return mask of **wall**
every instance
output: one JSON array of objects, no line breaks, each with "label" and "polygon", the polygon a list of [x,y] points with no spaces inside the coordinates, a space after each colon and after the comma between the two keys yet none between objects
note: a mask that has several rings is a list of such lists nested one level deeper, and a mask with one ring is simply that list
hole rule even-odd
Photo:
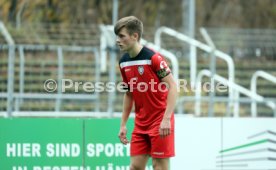
[{"label": "wall", "polygon": [[[129,146],[122,145],[117,137],[120,123],[120,118],[104,119],[84,119],[62,118],[15,118],[11,119],[0,119],[0,170],[85,170],[125,170],[129,169]],[[276,119],[266,118],[260,118],[256,119],[248,118],[189,118],[182,116],[176,116],[176,157],[172,158],[170,164],[172,170],[179,170],[186,169],[190,170],[217,169],[270,169],[276,167],[276,151],[275,147],[276,139]],[[130,119],[128,126],[128,138],[133,128],[133,119]],[[148,162],[147,170],[153,169]]]}]

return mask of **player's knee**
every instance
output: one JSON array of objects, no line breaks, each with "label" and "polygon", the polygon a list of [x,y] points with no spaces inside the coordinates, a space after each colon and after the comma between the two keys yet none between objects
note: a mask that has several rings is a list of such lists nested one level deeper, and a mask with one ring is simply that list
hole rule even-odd
[{"label": "player's knee", "polygon": [[160,164],[161,163],[156,162],[158,161],[153,161],[153,165],[152,165],[154,170],[162,170],[162,168]]},{"label": "player's knee", "polygon": [[168,170],[168,164],[166,159],[153,159],[152,164],[154,170]]},{"label": "player's knee", "polygon": [[131,163],[130,168],[130,170],[143,170],[143,167],[141,165],[133,163]]}]

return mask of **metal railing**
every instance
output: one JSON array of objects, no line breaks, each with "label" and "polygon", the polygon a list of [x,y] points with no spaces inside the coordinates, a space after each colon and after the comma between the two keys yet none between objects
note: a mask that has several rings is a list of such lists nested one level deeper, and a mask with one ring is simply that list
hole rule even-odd
[{"label": "metal railing", "polygon": [[[253,93],[257,93],[257,81],[259,77],[263,78],[276,84],[276,77],[264,71],[260,70],[258,71],[256,71],[253,75],[251,79],[251,90]],[[253,99],[251,103],[251,113],[252,117],[257,117],[257,104],[255,100]],[[274,115],[275,118],[276,116],[276,104],[274,102],[270,101],[267,102],[269,102],[272,107],[273,105],[274,111],[273,109]]]},{"label": "metal railing", "polygon": [[4,37],[6,41],[9,45],[14,45],[15,44],[13,39],[9,32],[8,31],[3,23],[3,22],[0,21],[0,31]]},{"label": "metal railing", "polygon": [[[161,27],[156,31],[155,36],[155,44],[160,47],[161,47],[161,41],[162,41],[161,37],[162,33],[169,35],[176,38],[177,39],[187,43],[204,51],[213,54],[215,58],[216,57],[225,60],[228,66],[228,79],[230,82],[234,82],[234,74],[235,76],[234,69],[234,63],[232,58],[227,54],[214,48],[207,45],[201,42],[187,36],[170,28],[166,27]],[[192,82],[196,80],[196,67],[197,69],[196,62],[197,58],[195,54],[195,52],[190,58],[190,71],[191,83],[192,87],[196,83]],[[232,101],[234,96],[233,92],[232,87],[229,87],[229,101],[228,105],[230,109],[232,105],[231,101]],[[184,101],[185,101],[184,97],[180,97],[178,103],[179,101],[179,105]],[[179,109],[180,112],[183,109]],[[231,113],[229,108],[229,114]]]},{"label": "metal railing", "polygon": [[[216,51],[216,47],[214,43],[208,33],[207,33],[206,29],[202,28],[200,28],[200,31],[203,37],[207,43],[212,49],[211,53],[210,54],[210,65],[209,63],[210,70],[212,74],[211,77],[213,77],[216,73],[216,58],[214,52]],[[212,90],[209,94],[210,102],[209,100],[208,115],[211,116],[212,116],[214,112],[213,107],[214,109],[214,100],[216,93],[215,95],[215,91]],[[211,78],[211,89],[215,89],[215,82],[213,78]],[[230,111],[230,104],[228,104],[228,108],[227,111]]]},{"label": "metal railing", "polygon": [[[264,103],[268,106],[275,112],[276,106],[275,108],[275,103],[265,99],[264,97],[257,94],[235,83],[230,81],[227,79],[217,74],[216,74],[213,76],[214,80],[215,80],[229,87],[232,86],[235,93],[235,100],[232,102],[239,103],[240,101],[240,95],[241,93],[255,100],[255,101]],[[204,75],[205,76],[212,77],[212,73],[208,70],[201,70],[198,75],[197,79],[196,80],[196,101],[194,109],[195,109],[195,114],[196,116],[200,116],[201,112],[201,81]],[[234,110],[234,117],[239,117],[239,105],[237,104]]]},{"label": "metal railing", "polygon": [[198,41],[194,40],[194,39],[187,36],[170,28],[166,27],[160,27],[160,29],[159,27],[155,33],[154,40],[155,45],[160,48],[162,47],[162,41],[161,37],[162,33],[164,33],[171,36],[176,38],[182,41],[186,42],[189,44],[190,44],[190,72],[191,84],[193,88],[193,86],[195,81],[196,75],[196,70],[197,66],[196,59],[197,61],[196,48],[194,47],[198,46],[193,43],[189,43],[191,40],[196,42],[197,45]]},{"label": "metal railing", "polygon": [[[95,61],[95,82],[100,82],[100,77],[99,58],[100,58],[99,54],[98,49],[93,47],[65,46],[64,47],[52,45],[48,46],[40,45],[4,45],[0,48],[8,50],[8,82],[7,93],[4,92],[0,93],[0,98],[7,98],[7,111],[5,116],[9,117],[12,116],[14,111],[20,112],[20,106],[24,99],[55,99],[55,108],[56,116],[59,116],[59,113],[61,105],[61,100],[65,99],[82,100],[92,100],[96,102],[95,112],[99,112],[99,95],[97,91],[93,94],[62,94],[62,84],[61,82],[63,78],[63,51],[76,52],[86,52],[90,53],[90,52],[94,55]],[[58,71],[57,90],[57,94],[49,93],[29,93],[24,92],[24,78],[25,74],[24,68],[26,63],[25,59],[24,50],[41,51],[45,51],[46,49],[52,51],[57,51]],[[20,63],[19,86],[19,93],[14,93],[14,72],[15,52],[18,48],[20,57],[19,59]],[[42,116],[35,112],[33,116]],[[15,110],[13,110],[13,100],[15,104]]]},{"label": "metal railing", "polygon": [[[235,117],[239,117],[239,106],[240,102],[251,103],[251,113],[253,117],[257,116],[257,103],[264,103],[271,108],[276,116],[276,106],[274,101],[272,100],[256,94],[257,80],[259,76],[275,83],[276,79],[275,77],[262,71],[257,71],[253,76],[251,80],[251,91],[243,87],[236,84],[234,78],[235,72],[233,59],[227,54],[221,51],[217,50],[206,30],[200,30],[207,43],[205,44],[167,27],[160,27],[155,34],[155,44],[146,41],[142,38],[141,43],[157,51],[162,55],[170,60],[172,64],[172,70],[174,78],[178,81],[179,73],[179,66],[177,58],[174,54],[167,50],[161,48],[162,41],[161,37],[163,33],[169,35],[190,45],[190,67],[191,85],[196,88],[195,95],[194,97],[183,97],[179,98],[178,103],[181,103],[187,100],[195,100],[195,111],[197,116],[201,116],[201,101],[210,101],[215,102],[219,101],[228,103],[229,109],[234,102],[233,112]],[[97,106],[99,107],[99,94],[95,93],[94,95],[78,94],[65,94],[61,93],[61,87],[59,86],[56,94],[28,93],[24,92],[24,79],[25,57],[24,50],[49,50],[57,52],[58,70],[58,81],[60,86],[63,75],[63,51],[71,51],[76,52],[81,51],[92,52],[95,57],[95,69],[96,67],[95,77],[96,81],[100,81],[100,71],[105,72],[107,67],[107,52],[109,49],[110,55],[109,81],[116,82],[115,64],[117,55],[115,49],[115,36],[113,32],[113,26],[100,26],[101,34],[100,54],[97,48],[91,47],[74,46],[34,45],[14,45],[14,41],[2,22],[0,22],[0,30],[9,45],[1,46],[1,49],[8,49],[8,80],[7,93],[0,93],[0,98],[7,98],[7,112],[0,112],[0,115],[9,116],[48,116],[48,114],[54,116],[70,116],[67,112],[60,111],[61,102],[63,99],[92,100],[98,102]],[[41,115],[37,112],[28,112],[20,111],[20,106],[24,99],[55,99],[55,112],[45,112]],[[220,97],[210,93],[211,96],[207,97],[201,96],[201,89],[199,83],[204,75],[211,78],[211,85],[214,86],[214,81],[218,81],[230,87],[228,97]],[[200,49],[210,54],[211,58],[210,63],[210,70],[202,70],[197,75],[197,63],[196,48]],[[19,67],[20,71],[19,88],[19,93],[14,93],[14,63],[16,50],[18,50],[20,63]],[[228,78],[222,77],[216,74],[215,65],[216,58],[222,59],[227,62],[228,70]],[[108,93],[108,108],[107,112],[104,112],[106,116],[114,116],[113,108],[114,100],[116,100],[116,93]],[[96,108],[94,113],[90,115],[87,111],[82,113],[78,116],[101,116],[99,113],[99,108]],[[244,98],[240,97],[240,94],[244,94],[250,98]],[[183,109],[179,109],[178,112],[181,113]],[[73,116],[78,114],[73,114]]]}]

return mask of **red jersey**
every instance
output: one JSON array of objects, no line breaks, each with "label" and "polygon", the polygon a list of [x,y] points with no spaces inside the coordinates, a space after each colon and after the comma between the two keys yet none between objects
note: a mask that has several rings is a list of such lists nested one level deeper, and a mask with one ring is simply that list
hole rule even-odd
[{"label": "red jersey", "polygon": [[[159,54],[144,46],[136,57],[132,58],[127,53],[123,55],[119,62],[120,69],[123,80],[128,86],[128,90],[132,93],[135,105],[135,126],[134,131],[140,133],[158,133],[159,127],[166,109],[167,101],[166,103],[167,98],[168,90],[165,84],[160,80],[170,74],[171,72],[166,62],[163,57]],[[172,121],[171,126],[173,130],[174,128],[173,114],[172,116]]]}]

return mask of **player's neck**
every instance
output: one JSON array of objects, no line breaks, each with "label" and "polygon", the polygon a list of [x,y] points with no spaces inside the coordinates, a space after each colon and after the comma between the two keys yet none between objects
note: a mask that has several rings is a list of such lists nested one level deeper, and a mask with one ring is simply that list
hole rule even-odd
[{"label": "player's neck", "polygon": [[134,58],[139,54],[143,47],[140,43],[136,43],[138,44],[135,44],[133,48],[129,51],[128,50],[128,54],[129,54],[131,58]]}]

